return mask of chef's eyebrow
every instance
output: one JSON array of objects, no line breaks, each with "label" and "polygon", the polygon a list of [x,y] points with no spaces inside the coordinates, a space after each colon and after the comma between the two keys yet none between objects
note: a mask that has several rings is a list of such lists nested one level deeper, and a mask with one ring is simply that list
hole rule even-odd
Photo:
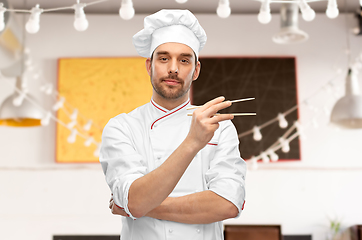
[{"label": "chef's eyebrow", "polygon": [[[156,54],[157,56],[162,55],[167,55],[171,54],[167,51],[158,51],[160,52],[156,52]],[[179,55],[186,57],[192,58],[193,56],[193,54],[186,53],[182,53]]]},{"label": "chef's eyebrow", "polygon": [[183,54],[179,54],[182,56],[191,58],[195,55],[192,54],[186,53],[181,53]]},{"label": "chef's eyebrow", "polygon": [[156,52],[157,57],[159,55],[169,55],[169,52],[167,51],[158,51],[160,52]]}]

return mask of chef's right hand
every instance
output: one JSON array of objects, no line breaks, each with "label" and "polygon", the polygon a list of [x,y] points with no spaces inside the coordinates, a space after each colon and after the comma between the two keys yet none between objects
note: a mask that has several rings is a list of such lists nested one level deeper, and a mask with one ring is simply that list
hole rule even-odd
[{"label": "chef's right hand", "polygon": [[112,196],[109,203],[109,207],[112,213],[112,214],[116,215],[120,215],[125,217],[129,217],[129,216],[124,210],[124,208],[122,208],[116,205],[113,200],[113,196]]},{"label": "chef's right hand", "polygon": [[219,111],[228,107],[232,104],[229,100],[224,102],[225,98],[223,97],[218,97],[208,102],[193,112],[192,121],[188,137],[197,147],[201,149],[206,146],[207,143],[211,140],[213,136],[215,131],[219,128],[219,122],[232,119],[235,117],[231,114],[224,114],[214,115]]}]

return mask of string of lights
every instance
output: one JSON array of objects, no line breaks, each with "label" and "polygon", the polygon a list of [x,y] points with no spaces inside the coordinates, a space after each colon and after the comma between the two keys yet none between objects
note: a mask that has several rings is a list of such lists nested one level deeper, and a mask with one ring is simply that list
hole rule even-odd
[{"label": "string of lights", "polygon": [[[89,146],[94,143],[97,147],[97,148],[93,155],[98,156],[99,152],[100,142],[98,142],[91,136],[87,135],[87,133],[95,124],[92,119],[86,119],[87,123],[83,126],[78,126],[77,118],[80,114],[78,110],[70,105],[63,96],[60,96],[58,92],[54,89],[51,83],[45,83],[40,87],[40,91],[47,95],[52,95],[55,100],[51,110],[46,110],[43,108],[33,100],[26,95],[28,91],[25,84],[22,85],[23,89],[14,88],[18,95],[14,100],[13,104],[17,105],[21,105],[23,100],[27,100],[44,112],[44,117],[41,121],[42,126],[47,126],[50,120],[53,120],[69,130],[70,134],[67,140],[70,143],[75,143],[77,135],[85,140],[84,145]],[[273,144],[258,155],[254,156],[247,160],[253,162],[253,169],[255,169],[257,160],[261,160],[265,163],[278,160],[278,156],[275,152],[280,149],[284,152],[289,152],[289,143],[297,137],[303,135],[303,130],[300,121],[298,120]],[[281,128],[287,128],[288,124],[285,118],[285,116],[298,109],[298,106],[294,106],[283,113],[279,113],[276,117],[267,121],[259,126],[255,126],[249,130],[239,134],[239,138],[245,137],[249,134],[254,133],[253,137],[255,141],[259,141],[263,138],[260,130],[278,121]],[[303,125],[305,129],[310,126],[318,127],[315,116],[320,113],[319,112],[317,107],[311,105],[311,99],[317,96],[322,92],[334,93],[333,87],[337,87],[336,81],[340,78],[334,76],[322,86],[313,93],[306,99],[301,102],[316,114],[308,123]],[[356,74],[362,67],[362,52],[350,66]],[[52,112],[58,111],[61,110],[68,116],[70,121],[69,123],[65,123],[58,119]],[[25,68],[34,71],[35,67],[29,57]],[[342,73],[342,69],[336,69],[336,75],[338,76]],[[33,76],[35,78],[39,78],[41,74],[36,72]],[[11,85],[10,80],[0,75],[1,78],[8,80],[7,82]],[[66,102],[70,107],[70,110],[65,106]],[[289,136],[296,128],[297,130],[295,133]],[[329,111],[323,111],[328,115]],[[101,126],[98,130],[102,131]],[[29,49],[27,52],[29,55]]]},{"label": "string of lights", "polygon": [[[4,16],[5,12],[9,12],[30,13],[30,16],[25,26],[27,31],[28,32],[33,34],[38,32],[40,28],[40,17],[42,13],[66,10],[74,10],[75,17],[74,24],[74,28],[78,31],[84,31],[88,28],[89,24],[85,14],[84,8],[88,6],[109,1],[111,0],[100,0],[87,3],[80,2],[80,0],[76,0],[75,4],[71,6],[47,9],[40,8],[39,4],[29,10],[19,9],[8,9],[3,6],[3,3],[0,3],[0,32],[4,29],[5,25],[4,20]],[[309,3],[323,1],[328,1],[326,12],[327,17],[331,19],[338,17],[339,13],[337,2],[337,0],[254,0],[262,3],[260,9],[258,16],[258,21],[263,24],[267,24],[271,21],[272,17],[270,8],[270,4],[279,3],[294,3],[298,5],[302,14],[302,18],[306,21],[313,21],[316,15],[314,10],[310,7]],[[120,17],[125,20],[129,20],[133,18],[135,14],[135,11],[132,0],[122,0],[119,12]],[[221,18],[227,18],[231,15],[230,0],[219,0],[217,9],[216,10],[217,15]],[[178,3],[183,4],[189,0],[174,0]],[[362,0],[359,1],[362,7]]]},{"label": "string of lights", "polygon": [[[48,126],[50,120],[53,120],[69,130],[70,134],[67,140],[70,143],[75,143],[77,135],[85,140],[84,145],[89,146],[94,143],[97,147],[97,148],[93,155],[98,156],[100,143],[98,142],[92,137],[87,134],[93,122],[91,119],[88,119],[87,124],[83,126],[78,126],[77,119],[79,112],[75,107],[69,110],[65,107],[66,99],[58,94],[58,92],[50,87],[51,83],[46,83],[40,87],[40,91],[43,91],[45,94],[50,95],[50,93],[56,94],[56,99],[57,99],[53,105],[51,110],[46,110],[26,95],[27,90],[22,90],[15,87],[15,90],[23,100],[29,101],[34,105],[42,110],[45,114],[44,118],[40,121],[43,126]],[[284,152],[289,152],[289,143],[297,137],[302,135],[303,133],[300,122],[296,121],[277,141],[264,151],[260,153],[260,154],[249,159],[253,164],[253,169],[256,169],[256,162],[261,159],[266,163],[270,161],[278,161],[278,156],[275,152],[280,149]],[[284,128],[288,127],[288,123],[285,119],[285,116],[294,111],[299,107],[295,106],[282,114],[280,112],[277,117],[270,120],[259,126],[238,135],[241,138],[251,133],[254,133],[254,140],[257,141],[261,140],[262,136],[260,132],[260,129],[264,128],[277,121],[279,121],[279,127]],[[308,103],[308,106],[316,112],[315,107],[311,108],[310,102],[310,98],[314,97],[320,93],[323,90],[330,89],[326,86],[336,85],[332,83],[338,78],[333,78],[320,88],[307,100],[303,101],[303,103]],[[56,117],[52,112],[63,110],[71,121],[68,123],[63,122]],[[357,68],[361,68],[362,64],[353,64]],[[296,128],[297,130],[293,135],[289,136]],[[9,79],[7,82],[10,84]],[[336,73],[340,75],[340,72]]]},{"label": "string of lights", "polygon": [[[271,21],[272,17],[271,15],[270,4],[273,3],[293,3],[298,5],[300,10],[302,14],[302,18],[306,21],[313,21],[315,18],[316,14],[314,10],[312,9],[308,3],[322,1],[327,1],[325,0],[289,0],[284,1],[280,0],[253,0],[261,2],[261,5],[258,16],[258,21],[263,24],[267,24]],[[337,4],[337,0],[328,0],[328,6],[327,4],[326,14],[328,18],[333,19],[337,17],[338,17],[339,13],[338,5]]]},{"label": "string of lights", "polygon": [[[80,0],[76,0],[75,4],[71,6],[47,9],[40,8],[40,4],[37,4],[29,10],[23,9],[9,9],[5,8],[3,3],[0,3],[0,32],[5,28],[4,15],[7,12],[30,13],[29,19],[26,23],[25,28],[27,32],[33,34],[37,33],[40,29],[40,20],[41,14],[49,12],[61,11],[66,10],[74,10],[75,18],[73,25],[77,31],[84,31],[88,28],[89,24],[84,9],[88,6],[104,2],[111,1],[109,0],[100,0],[87,3],[80,2]],[[119,12],[120,17],[125,20],[129,20],[133,18],[135,14],[135,10],[133,6],[133,0],[121,0],[121,6]],[[218,16],[221,18],[226,18],[230,16],[231,12],[230,4],[229,0],[219,0],[218,6],[216,11]],[[182,4],[187,2],[187,0],[176,0],[176,2]]]}]

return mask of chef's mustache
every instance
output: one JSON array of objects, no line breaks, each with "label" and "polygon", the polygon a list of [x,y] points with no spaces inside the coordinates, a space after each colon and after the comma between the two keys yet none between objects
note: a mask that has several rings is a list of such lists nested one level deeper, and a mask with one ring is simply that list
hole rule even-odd
[{"label": "chef's mustache", "polygon": [[176,80],[180,82],[183,82],[183,79],[179,78],[177,75],[173,74],[169,74],[167,77],[163,77],[159,79],[162,81],[163,81],[167,79],[171,79]]}]

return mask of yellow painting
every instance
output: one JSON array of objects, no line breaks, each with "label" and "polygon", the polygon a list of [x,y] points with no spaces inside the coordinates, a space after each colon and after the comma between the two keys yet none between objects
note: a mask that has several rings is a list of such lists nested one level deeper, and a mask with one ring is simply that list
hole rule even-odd
[{"label": "yellow painting", "polygon": [[[59,95],[65,98],[64,107],[59,109],[57,116],[61,123],[57,123],[56,148],[56,161],[60,163],[99,163],[98,157],[94,156],[97,146],[93,142],[89,147],[85,146],[86,138],[93,137],[96,143],[101,143],[101,136],[103,128],[111,118],[121,113],[128,113],[137,107],[150,101],[152,94],[152,86],[145,67],[145,58],[64,58],[59,60],[58,65],[58,89]],[[72,122],[70,116],[76,108],[78,110],[77,123],[74,128],[79,132],[74,143],[69,143],[68,138],[72,132],[63,125]],[[90,120],[92,120],[92,126],[89,131],[84,131],[83,126]]]}]

